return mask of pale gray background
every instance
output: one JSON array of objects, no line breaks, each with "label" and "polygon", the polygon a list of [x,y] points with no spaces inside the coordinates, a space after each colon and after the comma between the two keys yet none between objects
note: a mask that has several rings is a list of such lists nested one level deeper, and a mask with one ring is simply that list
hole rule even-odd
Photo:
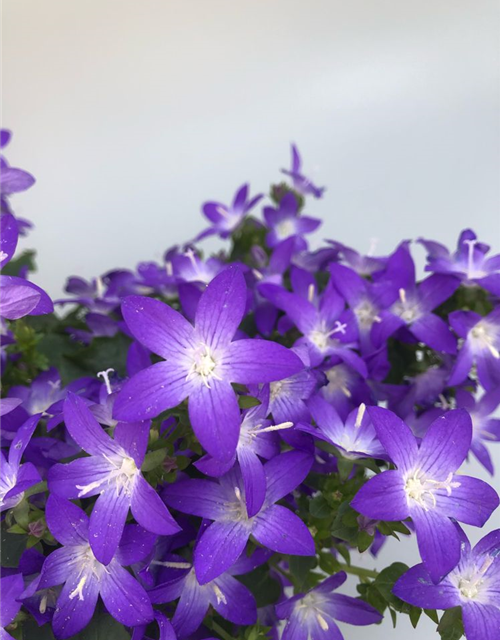
[{"label": "pale gray background", "polygon": [[[326,222],[316,238],[333,237],[366,251],[375,236],[382,252],[391,250],[401,238],[431,237],[452,245],[463,226],[472,227],[498,251],[500,247],[499,3],[495,0],[318,0],[309,2],[290,0],[3,0],[3,124],[16,133],[8,154],[10,161],[35,173],[38,185],[14,201],[15,211],[35,221],[36,229],[23,246],[36,245],[39,252],[37,282],[58,296],[67,275],[95,276],[113,267],[132,267],[140,260],[159,259],[166,247],[193,237],[201,227],[200,204],[207,199],[227,200],[242,181],[250,180],[254,190],[265,190],[289,161],[289,141],[297,141],[303,153],[308,173],[329,189],[323,201],[310,203],[309,214],[322,216]],[[343,626],[346,640],[434,639],[433,624],[424,622],[415,632],[403,617],[394,632],[390,622],[366,629]],[[413,540],[388,546],[374,567],[399,559],[411,564],[419,560]],[[492,517],[491,528],[500,526],[500,515]]]}]

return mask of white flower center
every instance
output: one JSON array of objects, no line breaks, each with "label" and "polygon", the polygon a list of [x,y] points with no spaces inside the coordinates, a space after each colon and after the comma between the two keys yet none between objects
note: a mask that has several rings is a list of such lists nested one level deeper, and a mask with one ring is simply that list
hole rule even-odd
[{"label": "white flower center", "polygon": [[348,387],[351,376],[347,369],[341,365],[338,365],[333,367],[325,372],[328,380],[327,391],[331,393],[334,393],[339,390],[349,399],[352,395]]},{"label": "white flower center", "polygon": [[134,460],[128,456],[110,458],[104,455],[103,457],[111,463],[112,467],[107,477],[85,485],[75,485],[80,491],[77,497],[83,497],[91,491],[106,483],[109,485],[114,483],[117,494],[124,490],[127,495],[131,495],[134,482],[139,471]]},{"label": "white flower center", "polygon": [[284,239],[294,235],[295,231],[295,226],[294,221],[289,219],[285,219],[276,225],[276,233],[280,239]]},{"label": "white flower center", "polygon": [[481,601],[486,604],[489,600],[489,581],[485,574],[494,561],[494,557],[487,555],[481,565],[482,566],[470,565],[467,567],[456,570],[450,574],[450,579],[456,586],[462,599],[466,601],[471,600]]},{"label": "white flower center", "polygon": [[345,334],[347,325],[337,320],[335,323],[334,329],[330,330],[323,324],[321,324],[308,335],[310,341],[321,351],[328,349],[332,344],[331,337],[337,333]]},{"label": "white flower center", "polygon": [[418,468],[413,473],[406,478],[405,489],[408,501],[413,500],[426,511],[437,506],[436,498],[434,494],[436,490],[445,490],[448,496],[452,494],[452,489],[460,487],[461,483],[453,480],[453,473],[450,473],[445,481],[438,481],[430,478],[426,478]]},{"label": "white flower center", "polygon": [[214,353],[208,345],[200,344],[194,351],[192,355],[192,363],[187,375],[186,379],[191,379],[194,377],[200,377],[204,385],[208,388],[210,388],[209,381],[212,377],[219,380],[221,379],[216,373],[217,363],[217,359]]},{"label": "white flower center", "polygon": [[477,323],[471,330],[471,335],[481,349],[488,349],[495,359],[500,358],[500,353],[497,346],[500,341],[499,330],[495,327],[483,320]]},{"label": "white flower center", "polygon": [[405,289],[401,288],[399,291],[400,300],[392,306],[392,312],[402,318],[408,325],[417,319],[421,315],[421,311],[417,302],[410,300],[407,298]]},{"label": "white flower center", "polygon": [[381,322],[381,318],[377,314],[378,311],[375,307],[369,300],[366,299],[358,305],[353,309],[356,316],[359,324],[362,329],[367,330],[371,327],[374,322]]}]

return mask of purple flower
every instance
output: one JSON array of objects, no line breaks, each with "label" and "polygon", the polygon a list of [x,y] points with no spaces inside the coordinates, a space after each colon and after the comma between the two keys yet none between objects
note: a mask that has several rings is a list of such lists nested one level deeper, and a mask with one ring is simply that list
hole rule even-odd
[{"label": "purple flower", "polygon": [[459,388],[456,393],[456,399],[457,407],[466,409],[469,413],[472,421],[473,431],[471,447],[471,451],[483,466],[488,470],[491,475],[494,473],[493,464],[488,450],[485,445],[487,443],[500,441],[500,418],[489,417],[497,408],[500,403],[500,387],[496,388],[484,394],[480,400],[476,401],[471,393]]},{"label": "purple flower", "polygon": [[281,619],[286,619],[287,623],[282,636],[282,640],[343,640],[343,636],[335,621],[339,621],[360,626],[375,624],[382,620],[382,615],[371,606],[359,599],[340,594],[331,593],[346,581],[347,576],[345,572],[339,572],[328,578],[305,594],[298,594],[276,606],[277,615]]},{"label": "purple flower", "polygon": [[[27,172],[21,169],[9,166],[5,158],[0,155],[0,199],[2,212],[10,213],[10,208],[8,204],[7,197],[15,193],[24,191],[30,188],[35,182],[35,178]],[[10,131],[3,129],[1,132],[1,139],[0,148],[4,148],[9,143],[12,136]]]},{"label": "purple flower", "polygon": [[460,234],[457,249],[452,255],[445,246],[436,242],[420,239],[419,241],[426,249],[428,253],[426,270],[444,274],[453,274],[459,277],[465,285],[479,285],[496,295],[500,295],[500,254],[488,258],[486,255],[491,247],[478,241],[475,233],[468,228]]},{"label": "purple flower", "polygon": [[288,192],[282,198],[277,208],[268,206],[264,208],[263,212],[266,223],[271,229],[266,237],[267,245],[271,248],[275,247],[286,239],[293,237],[295,238],[295,250],[299,251],[306,248],[307,244],[303,236],[313,232],[322,224],[320,219],[299,215],[298,201],[294,193]]},{"label": "purple flower", "polygon": [[427,609],[448,609],[461,606],[465,633],[468,640],[493,640],[500,637],[500,530],[497,529],[482,538],[473,549],[463,533],[459,534],[462,540],[460,562],[438,585],[434,584],[424,564],[415,565],[396,582],[393,591],[397,597],[415,606]]},{"label": "purple flower", "polygon": [[317,428],[304,424],[299,425],[299,429],[333,445],[339,449],[344,457],[350,459],[369,458],[386,459],[386,453],[366,412],[366,407],[363,403],[356,409],[350,412],[345,422],[341,418],[333,406],[320,396],[316,395],[308,401],[308,406],[316,423]]},{"label": "purple flower", "polygon": [[269,413],[268,407],[269,392],[267,388],[257,396],[261,400],[261,404],[244,412],[235,457],[227,462],[221,462],[207,455],[194,464],[199,470],[210,476],[219,477],[228,472],[234,464],[236,457],[243,478],[247,512],[249,517],[254,516],[262,507],[266,492],[266,479],[264,469],[259,457],[270,459],[279,454],[280,450],[278,437],[276,432],[293,427],[293,423],[288,421],[281,424],[273,425],[271,420],[265,419]]},{"label": "purple flower", "polygon": [[[209,284],[224,267],[223,263],[218,258],[210,258],[204,260],[189,246],[183,253],[179,253],[173,256],[171,260],[171,268],[177,282],[182,283],[194,283]],[[168,269],[169,262],[166,263]]]},{"label": "purple flower", "polygon": [[[64,499],[51,494],[47,502],[46,509],[47,524],[52,534],[63,547],[57,549],[48,556],[43,566],[37,590],[44,589],[65,583],[58,598],[52,624],[54,634],[58,640],[66,639],[82,630],[92,618],[99,594],[111,616],[126,626],[135,626],[153,621],[153,610],[149,599],[144,589],[122,566],[131,564],[144,556],[144,550],[141,545],[141,537],[137,531],[131,536],[127,533],[124,538],[125,545],[106,566],[97,560],[89,542],[92,535],[87,515],[79,507]],[[152,546],[152,542],[148,541],[147,547]]]},{"label": "purple flower", "polygon": [[61,389],[61,381],[60,374],[54,366],[37,376],[32,382],[30,387],[18,386],[11,387],[9,394],[22,399],[22,407],[31,415],[38,413],[43,414],[48,411],[53,404],[64,398],[66,394],[66,390]]},{"label": "purple flower", "polygon": [[231,205],[229,206],[216,202],[206,202],[203,206],[203,213],[212,224],[214,225],[197,236],[196,240],[200,240],[210,235],[217,234],[223,238],[227,238],[238,228],[249,211],[264,197],[260,194],[249,200],[249,184],[244,184],[237,191]]},{"label": "purple flower", "polygon": [[263,296],[270,300],[279,308],[286,312],[288,317],[304,336],[295,345],[305,344],[308,348],[311,359],[311,365],[315,366],[322,363],[325,357],[335,355],[362,375],[366,376],[367,372],[365,362],[349,348],[356,345],[357,337],[357,329],[351,312],[344,310],[345,305],[343,300],[331,285],[326,288],[317,304],[314,304],[315,288],[310,289],[311,294],[307,299],[298,294],[289,292],[279,286],[271,284],[264,284],[259,289]]},{"label": "purple flower", "polygon": [[7,460],[2,452],[0,455],[1,464],[0,471],[0,512],[15,507],[23,498],[24,492],[31,487],[41,481],[41,477],[32,463],[27,462],[21,465],[21,460],[24,452],[36,428],[41,416],[38,414],[30,418],[20,427],[11,443]]},{"label": "purple flower", "polygon": [[225,619],[239,625],[251,625],[257,621],[257,612],[255,600],[251,592],[233,576],[249,572],[267,560],[271,555],[260,548],[249,558],[244,555],[236,562],[230,570],[207,583],[202,584],[198,581],[194,567],[181,556],[168,555],[161,561],[155,561],[161,566],[156,586],[147,592],[153,604],[167,603],[179,599],[172,621],[173,626],[179,638],[185,638],[195,632],[202,623],[210,605]]},{"label": "purple flower", "polygon": [[17,222],[13,215],[6,213],[2,213],[0,217],[0,267],[2,267],[10,261],[14,255],[18,240],[19,232]]},{"label": "purple flower", "polygon": [[363,255],[351,248],[337,241],[327,240],[327,243],[336,248],[344,262],[357,273],[362,276],[371,276],[375,273],[384,269],[388,261],[388,257],[374,257],[371,252],[375,249],[376,239],[372,239],[371,246],[367,255]]},{"label": "purple flower", "polygon": [[460,539],[454,524],[449,518],[475,526],[482,527],[499,504],[498,495],[489,485],[479,479],[455,473],[469,452],[472,435],[472,426],[470,418],[464,410],[450,411],[433,422],[422,440],[420,447],[409,427],[392,412],[378,407],[369,407],[368,411],[375,427],[379,439],[397,468],[374,476],[358,492],[351,504],[360,514],[375,519],[393,521],[412,518],[423,563],[436,583],[458,563],[460,555]]},{"label": "purple flower", "polygon": [[183,512],[214,521],[201,535],[194,553],[194,565],[198,581],[203,585],[215,579],[232,566],[243,552],[251,534],[263,546],[276,552],[294,555],[314,555],[314,541],[306,526],[296,515],[286,508],[275,503],[295,489],[306,477],[313,460],[311,455],[296,451],[290,451],[277,456],[264,465],[266,484],[266,496],[262,507],[256,515],[249,517],[246,506],[244,481],[237,465],[217,482],[196,479],[184,480],[165,488],[163,496],[167,504]]},{"label": "purple flower", "polygon": [[488,390],[500,385],[500,306],[484,317],[472,311],[454,311],[449,316],[450,324],[459,337],[464,341],[460,350],[448,382],[448,386],[456,386],[465,381],[473,365],[477,366],[477,375],[482,386]]},{"label": "purple flower", "polygon": [[289,377],[304,368],[301,360],[293,352],[278,344],[263,340],[232,340],[243,317],[247,299],[244,279],[239,269],[230,267],[217,276],[207,287],[197,306],[194,327],[179,313],[160,301],[139,297],[126,298],[122,306],[123,314],[130,330],[136,339],[152,351],[166,359],[143,370],[126,383],[115,403],[115,417],[124,420],[137,420],[154,417],[166,409],[174,407],[189,396],[189,415],[192,426],[201,444],[210,455],[221,460],[228,460],[233,456],[237,446],[241,421],[237,398],[230,383],[253,384],[269,382]]},{"label": "purple flower", "polygon": [[321,198],[325,190],[325,187],[317,188],[311,181],[301,173],[302,163],[298,149],[296,145],[292,143],[291,148],[291,166],[290,170],[282,169],[282,173],[292,178],[292,183],[294,190],[305,196],[310,195],[314,196],[316,198]]},{"label": "purple flower", "polygon": [[381,345],[392,335],[399,330],[397,335],[401,335],[401,330],[405,327],[411,338],[425,344],[438,351],[452,354],[456,354],[456,340],[445,321],[431,312],[450,297],[460,285],[459,279],[453,276],[436,274],[429,277],[417,285],[415,281],[415,266],[407,246],[403,244],[389,260],[386,276],[393,281],[397,279],[400,285],[398,291],[399,299],[387,309],[380,312],[380,321],[373,326],[372,338],[376,345]]},{"label": "purple flower", "polygon": [[16,617],[21,607],[21,603],[19,598],[24,588],[24,583],[22,573],[17,573],[5,576],[0,579],[0,589],[2,597],[0,612],[0,640],[15,640],[5,629]]},{"label": "purple flower", "polygon": [[160,535],[171,535],[180,529],[155,491],[146,481],[140,471],[146,452],[150,427],[149,423],[118,423],[114,432],[114,439],[110,438],[98,423],[84,401],[74,394],[68,394],[64,407],[65,424],[71,436],[90,457],[79,458],[68,464],[57,464],[50,470],[48,478],[49,489],[53,494],[70,499],[99,495],[90,517],[89,526],[90,545],[95,556],[104,566],[110,563],[120,542],[129,508],[138,523],[147,530]]},{"label": "purple flower", "polygon": [[2,302],[0,317],[10,320],[15,320],[23,317],[27,315],[44,315],[53,312],[53,304],[48,295],[39,287],[33,283],[23,278],[15,276],[0,275],[0,295]]}]

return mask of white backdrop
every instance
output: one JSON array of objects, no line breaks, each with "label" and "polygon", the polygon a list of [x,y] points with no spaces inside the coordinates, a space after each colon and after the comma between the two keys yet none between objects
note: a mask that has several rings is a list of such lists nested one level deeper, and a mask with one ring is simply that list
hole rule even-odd
[{"label": "white backdrop", "polygon": [[[430,237],[453,245],[461,228],[472,225],[481,237],[500,251],[500,141],[499,22],[500,6],[496,0],[422,0],[413,3],[396,0],[266,0],[84,0],[3,0],[3,124],[16,134],[7,155],[10,161],[35,173],[37,186],[14,200],[15,211],[33,220],[37,228],[23,245],[37,247],[39,268],[36,281],[57,297],[70,273],[91,277],[114,267],[132,267],[140,260],[159,259],[166,247],[193,237],[201,227],[200,204],[207,199],[229,200],[238,185],[249,179],[254,190],[265,190],[289,161],[289,141],[298,142],[310,175],[329,188],[323,201],[311,203],[308,213],[324,217],[325,223],[316,238],[333,237],[365,251],[375,236],[381,252],[389,251],[403,238]],[[430,639],[435,636],[431,622],[414,631],[403,618],[394,632],[388,620],[382,627],[365,629],[343,626],[346,640]],[[399,559],[411,564],[418,560],[414,540],[388,546],[375,566]],[[500,514],[489,524],[500,527]]]}]

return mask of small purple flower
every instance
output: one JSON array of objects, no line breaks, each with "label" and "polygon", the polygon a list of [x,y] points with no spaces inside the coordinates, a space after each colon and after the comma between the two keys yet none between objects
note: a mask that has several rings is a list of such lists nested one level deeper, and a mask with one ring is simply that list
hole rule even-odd
[{"label": "small purple flower", "polygon": [[[48,556],[43,566],[39,582],[37,586],[38,590],[45,589],[65,583],[58,598],[52,624],[54,634],[58,640],[64,640],[79,632],[91,621],[99,594],[109,612],[117,621],[126,626],[134,626],[151,622],[153,618],[153,610],[145,589],[122,567],[132,564],[142,557],[141,538],[133,535],[131,540],[125,535],[126,544],[106,566],[97,560],[88,541],[92,536],[87,515],[79,507],[64,499],[51,494],[47,502],[46,509],[47,524],[52,534],[63,547],[57,549]],[[148,540],[147,547],[152,546]]]},{"label": "small purple flower", "polygon": [[352,313],[345,309],[344,301],[330,284],[322,294],[321,299],[315,304],[315,289],[311,287],[310,294],[307,299],[301,295],[289,292],[277,285],[265,284],[259,288],[261,294],[286,313],[288,317],[304,336],[295,345],[305,344],[308,348],[311,359],[311,365],[315,366],[322,363],[327,356],[336,356],[365,377],[367,373],[365,362],[350,348],[356,346],[357,340],[357,331]]},{"label": "small purple flower", "polygon": [[452,255],[445,246],[436,242],[420,239],[419,241],[426,249],[428,253],[426,270],[444,274],[452,274],[458,276],[466,286],[477,285],[481,286],[495,295],[500,295],[500,254],[488,258],[486,255],[491,247],[478,241],[475,233],[471,229],[466,229],[460,234],[457,249]]},{"label": "small purple flower", "polygon": [[17,222],[13,215],[6,213],[2,213],[0,216],[0,267],[2,267],[10,261],[14,255],[18,240],[19,232]]},{"label": "small purple flower", "polygon": [[36,484],[41,481],[41,477],[32,463],[27,462],[21,465],[21,460],[24,452],[36,428],[41,416],[39,414],[31,417],[20,427],[11,443],[7,460],[2,452],[0,455],[1,464],[0,471],[0,512],[14,507],[22,500],[25,491]]},{"label": "small purple flower", "polygon": [[474,364],[477,368],[477,375],[482,386],[488,390],[500,385],[500,306],[494,309],[491,313],[483,317],[473,311],[454,311],[449,316],[450,324],[459,337],[464,341],[459,352],[448,382],[448,386],[456,386],[464,382]]},{"label": "small purple flower", "polygon": [[44,315],[53,312],[53,304],[48,295],[39,287],[33,283],[21,277],[13,276],[0,275],[0,296],[2,301],[0,317],[10,320],[15,320],[23,317],[27,315]]},{"label": "small purple flower", "polygon": [[201,233],[195,240],[200,240],[210,235],[217,234],[222,238],[227,238],[239,227],[247,214],[263,197],[261,194],[249,199],[249,185],[245,184],[238,189],[230,206],[225,205],[218,202],[206,202],[203,206],[203,213],[212,224],[213,226]]},{"label": "small purple flower", "polygon": [[[190,246],[182,253],[178,253],[171,258],[171,267],[173,275],[178,283],[200,283],[205,285],[211,282],[221,271],[224,267],[223,263],[218,259],[213,257],[203,260]],[[167,268],[169,264],[167,261]]]},{"label": "small purple flower", "polygon": [[370,458],[383,459],[387,457],[385,450],[379,441],[374,428],[366,412],[366,407],[363,403],[356,409],[350,412],[345,422],[340,417],[335,408],[318,394],[309,400],[308,406],[316,423],[317,428],[304,424],[299,425],[299,429],[335,446],[342,452],[343,457],[349,459]]},{"label": "small purple flower", "polygon": [[[249,517],[254,516],[261,508],[265,498],[266,490],[266,480],[263,466],[259,458],[270,459],[279,454],[280,450],[278,437],[276,432],[293,427],[293,422],[287,421],[281,424],[273,425],[271,420],[267,420],[269,395],[268,389],[262,391],[258,398],[261,399],[261,404],[244,412],[235,457],[239,464],[244,483],[247,513]],[[194,464],[198,469],[207,475],[215,477],[220,477],[231,469],[235,462],[234,458],[226,462],[221,462],[207,455]]]},{"label": "small purple flower", "polygon": [[179,639],[187,638],[198,629],[211,605],[220,616],[238,625],[251,625],[257,621],[257,612],[255,600],[251,592],[233,576],[249,572],[267,560],[270,554],[260,548],[248,559],[245,554],[235,563],[231,569],[208,583],[199,584],[194,567],[181,556],[168,555],[161,561],[154,561],[161,566],[156,586],[147,592],[153,604],[169,603],[179,598],[172,623]]},{"label": "small purple flower", "polygon": [[17,573],[5,576],[0,579],[0,588],[2,600],[0,611],[0,640],[15,640],[5,629],[16,617],[21,607],[21,603],[19,600],[21,594],[24,589],[24,583],[22,573]]},{"label": "small purple flower", "polygon": [[125,384],[115,403],[115,418],[129,421],[155,417],[164,410],[175,407],[187,397],[191,424],[202,445],[211,456],[220,460],[227,460],[233,457],[238,441],[241,420],[237,397],[230,383],[257,384],[286,378],[303,369],[302,361],[293,352],[274,342],[252,339],[232,340],[244,315],[247,297],[243,274],[236,268],[230,267],[217,276],[204,291],[197,306],[194,327],[178,312],[159,301],[140,297],[129,297],[123,303],[122,310],[129,329],[137,340],[166,359],[138,373]]},{"label": "small purple flower", "polygon": [[299,215],[298,202],[296,196],[292,193],[288,191],[282,198],[277,208],[271,207],[265,207],[263,212],[266,223],[270,229],[266,237],[267,245],[271,248],[275,247],[285,240],[292,237],[295,238],[295,250],[299,251],[306,248],[307,244],[303,236],[313,232],[322,224],[320,219]]},{"label": "small purple flower", "polygon": [[371,606],[361,600],[346,595],[332,593],[346,581],[347,577],[346,572],[338,572],[325,580],[305,594],[299,594],[275,606],[278,618],[288,620],[281,640],[343,640],[343,636],[335,620],[359,626],[375,624],[382,620],[382,615]]},{"label": "small purple flower", "polygon": [[497,529],[482,538],[473,549],[463,533],[461,533],[461,555],[459,564],[438,584],[434,584],[424,564],[416,565],[399,578],[394,587],[393,592],[396,596],[412,605],[426,609],[448,609],[461,606],[465,633],[468,640],[495,640],[500,637],[500,530]]},{"label": "small purple flower", "polygon": [[499,504],[498,494],[489,485],[479,479],[455,473],[469,452],[472,435],[472,426],[470,418],[464,410],[451,410],[433,422],[427,431],[419,448],[416,439],[408,426],[390,411],[379,407],[369,407],[368,411],[376,430],[378,437],[397,469],[383,472],[370,479],[358,492],[351,504],[353,508],[363,515],[373,519],[396,521],[411,517],[414,524],[421,557],[434,582],[438,582],[458,563],[460,555],[460,538],[451,519],[475,526],[482,527]]},{"label": "small purple flower", "polygon": [[132,423],[118,423],[114,432],[114,439],[110,438],[98,423],[84,401],[74,394],[68,394],[64,407],[65,425],[71,436],[90,457],[79,458],[68,464],[57,464],[50,470],[48,478],[49,489],[53,494],[70,499],[99,495],[90,517],[89,526],[90,545],[97,559],[105,565],[111,561],[120,542],[129,508],[137,522],[147,530],[160,535],[172,535],[180,529],[155,491],[146,481],[140,471],[146,453],[150,426],[148,422]]},{"label": "small purple flower", "polygon": [[67,391],[61,388],[61,381],[60,374],[54,366],[37,376],[32,382],[30,387],[20,386],[11,387],[9,394],[22,399],[22,406],[30,416],[38,413],[43,414],[48,411],[53,404],[64,398]]},{"label": "small purple flower", "polygon": [[[30,173],[18,168],[11,167],[3,156],[0,156],[0,199],[2,212],[10,213],[10,209],[7,198],[13,194],[27,190],[35,183],[35,179]],[[1,141],[0,148],[4,148],[9,143],[12,136],[10,131],[3,129],[1,132]]]},{"label": "small purple flower", "polygon": [[294,144],[291,145],[291,166],[290,170],[282,169],[282,173],[292,178],[293,189],[304,196],[311,195],[316,198],[321,198],[325,190],[324,187],[319,188],[314,185],[309,178],[305,177],[302,173],[302,161],[297,146]]},{"label": "small purple flower", "polygon": [[466,409],[469,413],[472,421],[473,429],[473,433],[471,447],[471,451],[479,461],[488,471],[492,476],[494,472],[493,465],[490,454],[485,444],[487,443],[500,441],[500,418],[490,417],[500,403],[500,387],[495,387],[497,388],[485,393],[477,402],[472,394],[462,389],[458,389],[456,393],[456,399],[457,407]]},{"label": "small purple flower", "polygon": [[277,456],[264,465],[266,484],[266,496],[262,507],[256,515],[249,517],[246,506],[244,481],[237,466],[220,478],[218,483],[205,480],[190,479],[165,487],[163,497],[168,504],[182,512],[215,521],[201,535],[194,552],[194,565],[198,581],[203,585],[215,579],[232,566],[243,552],[251,534],[263,546],[276,552],[294,555],[314,555],[314,540],[304,523],[291,511],[275,503],[290,493],[303,481],[310,469],[313,459],[311,455],[297,451],[290,451]]},{"label": "small purple flower", "polygon": [[375,273],[381,271],[387,266],[388,257],[377,257],[371,254],[374,251],[377,240],[373,239],[371,242],[371,246],[367,255],[363,255],[351,248],[339,242],[335,241],[327,240],[327,243],[338,250],[340,256],[345,263],[357,273],[361,276],[371,276]]}]

